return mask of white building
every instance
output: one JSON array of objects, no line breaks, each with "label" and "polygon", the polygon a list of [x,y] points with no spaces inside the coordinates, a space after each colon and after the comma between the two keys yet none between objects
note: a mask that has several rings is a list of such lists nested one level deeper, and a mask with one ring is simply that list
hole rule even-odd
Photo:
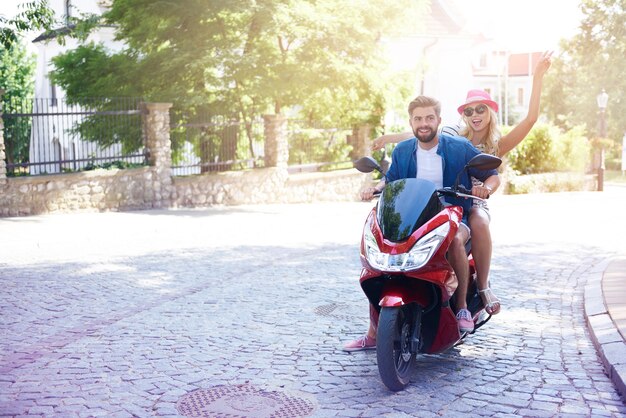
[{"label": "white building", "polygon": [[[413,28],[407,28],[407,35],[386,39],[387,59],[394,68],[401,70],[413,70],[415,75],[414,84],[414,95],[423,94],[437,98],[442,104],[442,116],[444,124],[453,124],[459,122],[460,117],[456,110],[459,105],[465,101],[467,91],[473,89],[483,89],[489,92],[493,99],[499,103],[501,122],[514,119],[527,109],[532,81],[532,71],[540,55],[539,53],[523,54],[513,54],[479,32],[469,30],[465,17],[458,13],[457,0],[432,0],[430,12],[420,21],[416,22]],[[407,114],[393,115],[392,124],[407,124]]]},{"label": "white building", "polygon": [[514,53],[503,51],[494,51],[481,57],[482,65],[477,66],[474,71],[475,87],[489,92],[500,105],[500,124],[510,124],[519,121],[527,112],[531,93],[534,70],[542,55],[542,52]]},{"label": "white building", "polygon": [[[64,91],[51,83],[49,75],[53,68],[52,59],[60,54],[76,48],[79,44],[77,40],[66,36],[63,43],[59,42],[58,36],[69,32],[69,17],[78,17],[86,13],[101,14],[106,7],[106,1],[92,0],[73,1],[69,0],[50,0],[49,4],[58,22],[64,22],[66,26],[61,26],[49,34],[43,34],[32,40],[37,49],[37,60],[35,80],[35,98],[33,106],[33,114],[41,113],[42,116],[33,116],[30,149],[31,174],[57,173],[65,169],[75,170],[86,166],[89,158],[110,155],[119,155],[119,146],[101,149],[92,143],[87,144],[68,132],[85,116],[73,114],[82,111],[77,105],[70,108],[63,106],[65,95]],[[124,44],[114,41],[114,29],[110,27],[100,27],[91,33],[87,41],[101,43],[113,51],[120,50]],[[57,161],[53,164],[37,165],[40,161]],[[59,163],[58,161],[73,161],[71,163]]]}]

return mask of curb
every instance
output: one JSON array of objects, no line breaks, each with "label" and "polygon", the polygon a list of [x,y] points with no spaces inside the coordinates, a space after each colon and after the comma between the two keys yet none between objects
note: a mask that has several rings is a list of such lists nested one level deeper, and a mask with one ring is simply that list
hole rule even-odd
[{"label": "curb", "polygon": [[[606,373],[613,383],[623,399],[626,399],[626,341],[610,313],[617,308],[625,309],[626,305],[626,263],[626,257],[619,257],[600,263],[590,272],[584,290],[584,302],[585,318],[589,328],[592,340],[598,354],[603,362]],[[615,302],[615,295],[610,295],[611,303],[607,303],[605,295],[607,288],[613,292],[617,286],[617,296],[622,302]]]}]

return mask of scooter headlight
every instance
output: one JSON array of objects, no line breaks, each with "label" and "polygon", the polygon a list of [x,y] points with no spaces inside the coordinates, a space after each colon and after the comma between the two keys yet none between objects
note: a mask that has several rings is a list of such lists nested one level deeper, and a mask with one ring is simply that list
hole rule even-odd
[{"label": "scooter headlight", "polygon": [[371,266],[379,270],[386,271],[402,271],[415,270],[424,266],[437,250],[448,234],[450,229],[449,222],[446,222],[433,230],[416,242],[414,246],[407,253],[395,254],[394,255],[381,252],[374,236],[370,229],[367,227],[364,238],[366,258]]},{"label": "scooter headlight", "polygon": [[387,264],[387,259],[388,255],[380,251],[377,241],[369,227],[365,230],[364,240],[365,254],[366,258],[370,264],[374,267],[382,270]]}]

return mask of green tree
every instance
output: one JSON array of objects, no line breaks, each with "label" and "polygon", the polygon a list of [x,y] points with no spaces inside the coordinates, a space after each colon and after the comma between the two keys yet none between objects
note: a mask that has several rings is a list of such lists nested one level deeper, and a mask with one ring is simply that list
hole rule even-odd
[{"label": "green tree", "polygon": [[378,122],[394,93],[402,83],[392,77],[381,77],[386,63],[380,61],[380,38],[393,29],[414,23],[428,1],[390,2],[383,0],[358,0],[347,4],[340,0],[235,0],[225,1],[191,0],[180,2],[145,0],[115,0],[104,18],[104,23],[116,25],[119,38],[128,46],[122,52],[111,54],[101,46],[88,44],[55,59],[54,81],[65,89],[70,99],[80,102],[81,98],[100,96],[141,96],[150,101],[174,101],[176,107],[184,108],[187,119],[205,113],[227,115],[247,125],[252,119],[262,114],[299,110],[301,117],[344,126],[360,122]]},{"label": "green tree", "polygon": [[562,42],[563,55],[555,61],[553,67],[546,77],[545,96],[545,109],[550,118],[567,131],[580,123],[586,123],[588,135],[592,137],[598,134],[598,111],[596,97],[604,88],[609,95],[609,104],[607,110],[608,136],[614,140],[620,140],[626,128],[626,114],[622,111],[626,103],[626,78],[623,71],[626,66],[626,0],[581,0],[581,7],[583,18],[577,35],[571,39]]},{"label": "green tree", "polygon": [[[7,114],[15,112],[29,112],[33,103],[29,100],[33,97],[34,87],[35,59],[32,54],[27,53],[25,46],[20,42],[13,42],[8,48],[0,47],[0,87],[4,92],[2,96],[2,112]],[[30,136],[30,117],[11,118],[4,116],[6,159],[9,164],[28,161]]]},{"label": "green tree", "polygon": [[25,2],[19,5],[21,11],[16,16],[11,18],[0,15],[0,44],[3,48],[8,49],[14,44],[19,43],[19,38],[20,34],[33,30],[50,30],[55,22],[54,15],[48,4],[48,0],[33,0],[35,1]]}]

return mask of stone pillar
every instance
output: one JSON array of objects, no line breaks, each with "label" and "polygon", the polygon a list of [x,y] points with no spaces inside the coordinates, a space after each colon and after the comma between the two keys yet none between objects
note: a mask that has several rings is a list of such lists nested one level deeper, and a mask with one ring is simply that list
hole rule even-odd
[{"label": "stone pillar", "polygon": [[143,127],[149,159],[149,165],[153,167],[153,171],[154,175],[152,184],[153,190],[153,199],[152,206],[155,208],[169,207],[173,198],[172,175],[171,141],[170,136],[170,119],[169,110],[173,104],[169,103],[145,103],[143,115]]},{"label": "stone pillar", "polygon": [[[6,162],[5,160],[6,156],[5,152],[4,135],[4,128],[2,116],[3,112],[2,105],[0,101],[0,187],[3,187],[7,185],[7,177]],[[0,99],[5,91],[0,89]]]},{"label": "stone pillar", "polygon": [[289,154],[288,142],[287,123],[286,117],[282,115],[264,115],[264,139],[265,167],[276,167],[285,168],[288,166]]},{"label": "stone pillar", "polygon": [[353,148],[350,154],[350,158],[354,160],[358,159],[365,156],[371,156],[372,154],[370,137],[371,127],[368,125],[361,125],[363,126],[354,127],[352,135],[348,136],[348,143],[352,145]]}]

